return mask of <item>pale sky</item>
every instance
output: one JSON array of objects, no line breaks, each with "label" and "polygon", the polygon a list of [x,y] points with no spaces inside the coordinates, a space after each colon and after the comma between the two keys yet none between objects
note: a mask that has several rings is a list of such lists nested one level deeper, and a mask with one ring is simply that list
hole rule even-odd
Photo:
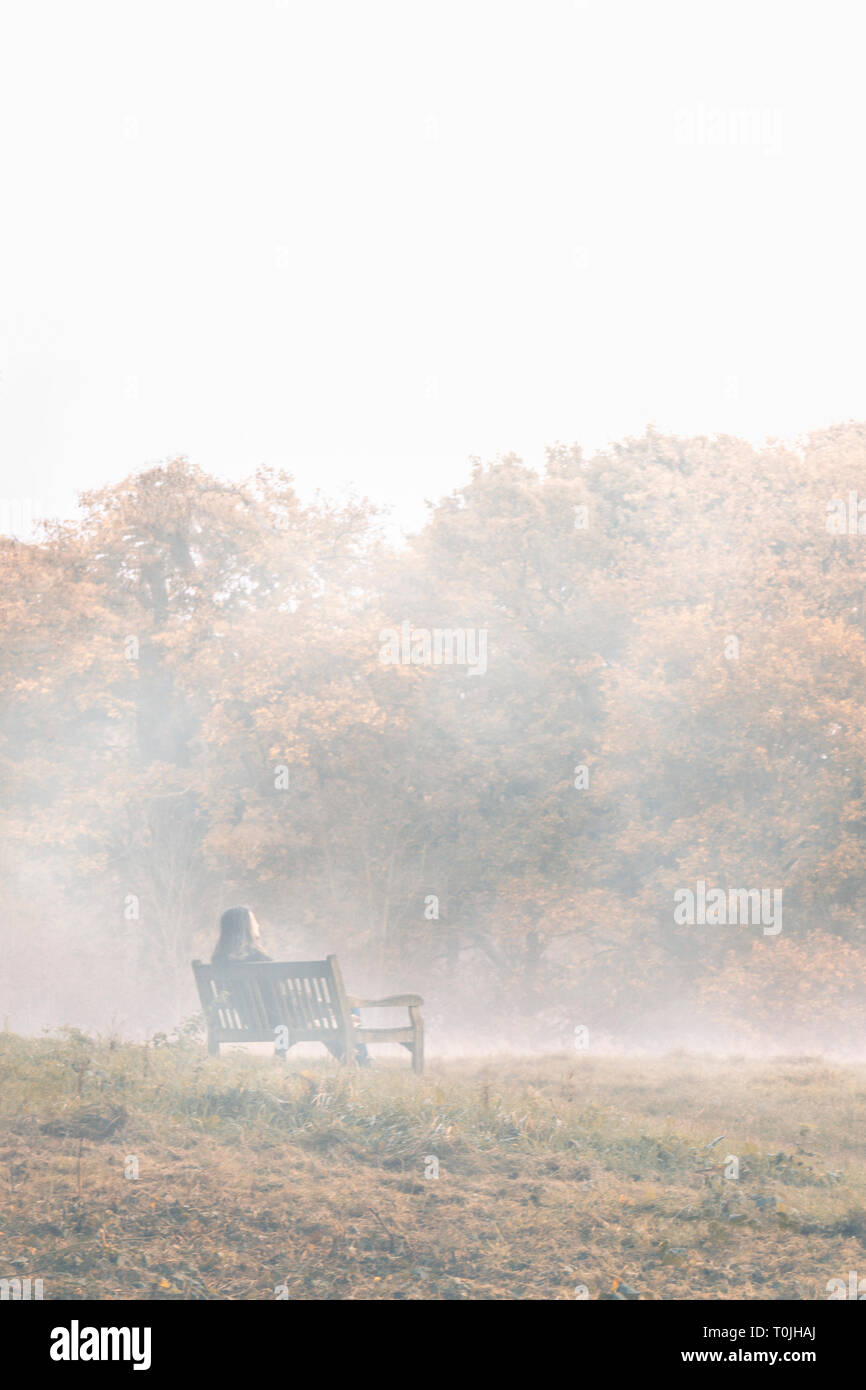
[{"label": "pale sky", "polygon": [[218,475],[241,479],[262,462],[290,469],[302,494],[354,487],[391,506],[403,526],[423,519],[423,499],[440,497],[467,478],[469,456],[514,451],[539,464],[546,443],[579,441],[588,449],[654,424],[673,431],[785,437],[866,413],[866,234],[863,183],[866,88],[862,75],[866,6],[854,0],[314,0],[0,0],[0,500],[3,508],[66,509],[74,492],[181,453]]}]

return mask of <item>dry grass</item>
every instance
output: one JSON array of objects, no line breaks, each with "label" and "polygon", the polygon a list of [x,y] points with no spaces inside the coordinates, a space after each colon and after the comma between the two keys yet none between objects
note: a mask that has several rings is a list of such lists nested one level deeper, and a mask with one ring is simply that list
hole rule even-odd
[{"label": "dry grass", "polygon": [[[288,1064],[261,1057],[206,1058],[200,1045],[183,1040],[157,1047],[99,1043],[74,1034],[37,1042],[0,1034],[0,1276],[42,1278],[46,1299],[274,1299],[280,1286],[299,1299],[572,1299],[582,1284],[592,1299],[609,1293],[616,1281],[644,1297],[670,1299],[822,1299],[829,1279],[866,1271],[866,1177],[862,1168],[866,1069],[805,1058],[760,1063],[681,1056],[648,1061],[580,1056],[434,1063],[420,1082],[398,1063],[352,1074],[329,1062]],[[722,1176],[727,1154],[740,1158],[739,1180]]]}]

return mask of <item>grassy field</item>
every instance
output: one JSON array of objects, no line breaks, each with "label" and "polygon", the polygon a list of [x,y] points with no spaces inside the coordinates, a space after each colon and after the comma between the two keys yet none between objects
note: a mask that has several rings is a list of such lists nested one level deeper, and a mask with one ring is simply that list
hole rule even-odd
[{"label": "grassy field", "polygon": [[[831,1065],[816,1057],[760,1062],[678,1055],[657,1061],[577,1055],[432,1063],[422,1080],[395,1061],[353,1074],[330,1062],[234,1056],[211,1060],[192,1039],[148,1047],[95,1041],[73,1033],[38,1041],[0,1035],[0,1277],[42,1278],[45,1299],[561,1299],[613,1297],[661,1299],[826,1299],[826,1281],[866,1270],[865,1067]],[[723,1176],[731,1154],[740,1162],[738,1179]]]}]

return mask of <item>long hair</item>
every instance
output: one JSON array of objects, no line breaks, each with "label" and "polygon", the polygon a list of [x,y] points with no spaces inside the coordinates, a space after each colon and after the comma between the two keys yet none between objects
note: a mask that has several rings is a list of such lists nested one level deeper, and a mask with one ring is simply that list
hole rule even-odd
[{"label": "long hair", "polygon": [[255,948],[255,939],[259,931],[258,924],[251,909],[245,906],[237,906],[226,910],[221,916],[219,940],[212,957],[212,963],[216,964],[229,959],[243,957]]}]

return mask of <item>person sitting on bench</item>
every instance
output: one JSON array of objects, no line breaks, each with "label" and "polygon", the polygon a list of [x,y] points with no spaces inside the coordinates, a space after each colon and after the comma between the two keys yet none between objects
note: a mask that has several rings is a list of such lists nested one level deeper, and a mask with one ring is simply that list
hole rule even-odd
[{"label": "person sitting on bench", "polygon": [[[261,929],[252,910],[244,905],[226,909],[220,919],[220,936],[212,957],[212,964],[217,965],[272,960],[257,944],[261,939]],[[359,1065],[366,1067],[371,1063],[366,1043],[358,1043],[356,1047],[356,1057]],[[353,1008],[351,1012],[356,1028],[361,1026],[360,1009]]]}]

